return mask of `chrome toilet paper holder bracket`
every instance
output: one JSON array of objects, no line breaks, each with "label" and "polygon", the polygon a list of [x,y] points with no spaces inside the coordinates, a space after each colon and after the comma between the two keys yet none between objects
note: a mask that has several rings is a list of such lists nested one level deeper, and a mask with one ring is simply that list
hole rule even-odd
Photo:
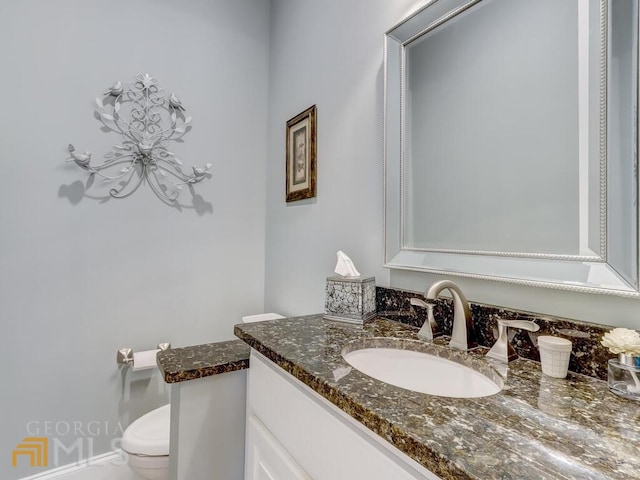
[{"label": "chrome toilet paper holder bracket", "polygon": [[[133,354],[134,352],[132,348],[126,347],[118,349],[116,357],[117,364],[120,365],[132,366],[134,361]],[[171,344],[167,342],[157,344],[157,349],[164,351],[171,349]]]}]

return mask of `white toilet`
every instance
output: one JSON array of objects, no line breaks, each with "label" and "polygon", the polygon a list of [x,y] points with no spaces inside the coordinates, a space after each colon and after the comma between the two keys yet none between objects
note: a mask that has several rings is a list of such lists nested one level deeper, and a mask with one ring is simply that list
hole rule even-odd
[{"label": "white toilet", "polygon": [[135,420],[124,432],[121,442],[121,447],[128,455],[128,463],[131,469],[142,478],[149,480],[169,480],[169,443],[170,421],[170,403],[152,411]]},{"label": "white toilet", "polygon": [[[128,466],[142,478],[148,480],[169,480],[170,421],[170,405],[165,405],[150,412],[137,419],[124,431],[121,442],[121,447],[128,455]],[[273,313],[267,313],[242,317],[243,323],[262,321],[284,318],[280,315]]]}]

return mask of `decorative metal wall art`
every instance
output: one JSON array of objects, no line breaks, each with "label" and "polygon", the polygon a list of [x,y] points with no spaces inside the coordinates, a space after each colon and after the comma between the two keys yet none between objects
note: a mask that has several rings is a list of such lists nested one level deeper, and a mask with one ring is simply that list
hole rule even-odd
[{"label": "decorative metal wall art", "polygon": [[121,136],[121,142],[113,146],[112,150],[104,155],[105,161],[99,165],[91,165],[91,152],[79,153],[72,144],[68,145],[69,157],[67,161],[73,161],[84,170],[103,178],[105,182],[120,182],[108,191],[113,198],[124,198],[132,194],[145,180],[160,199],[173,203],[179,196],[183,186],[195,184],[210,176],[210,162],[203,167],[194,166],[189,174],[182,171],[183,162],[169,149],[171,142],[181,142],[182,137],[190,130],[191,117],[184,115],[185,110],[179,98],[173,93],[166,97],[164,90],[160,88],[156,79],[147,74],[137,76],[134,81],[125,86],[120,81],[116,82],[104,92],[103,97],[96,97],[96,103],[98,108],[97,115],[107,129]]}]

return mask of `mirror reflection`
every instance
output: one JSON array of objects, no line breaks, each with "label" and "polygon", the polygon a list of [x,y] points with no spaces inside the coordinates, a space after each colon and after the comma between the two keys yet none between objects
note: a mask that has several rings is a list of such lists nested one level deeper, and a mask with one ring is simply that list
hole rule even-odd
[{"label": "mirror reflection", "polygon": [[445,0],[428,6],[387,33],[386,54],[386,266],[468,275],[565,288],[575,287],[637,296],[636,128],[637,76],[637,0],[484,0],[468,2]]}]

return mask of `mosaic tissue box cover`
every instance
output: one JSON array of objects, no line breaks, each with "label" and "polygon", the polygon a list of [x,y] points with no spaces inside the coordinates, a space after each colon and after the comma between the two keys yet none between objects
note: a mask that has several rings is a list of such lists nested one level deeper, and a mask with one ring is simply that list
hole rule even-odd
[{"label": "mosaic tissue box cover", "polygon": [[374,317],[376,312],[376,305],[375,298],[376,292],[375,281],[375,277],[352,277],[332,276],[327,278],[326,282],[325,313],[324,318],[328,319],[361,324],[365,321]]}]

